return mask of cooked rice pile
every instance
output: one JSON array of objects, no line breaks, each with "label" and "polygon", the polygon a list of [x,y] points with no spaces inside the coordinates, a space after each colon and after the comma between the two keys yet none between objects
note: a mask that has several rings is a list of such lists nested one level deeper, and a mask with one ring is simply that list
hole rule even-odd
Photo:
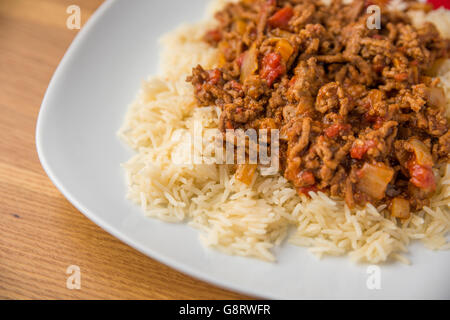
[{"label": "cooked rice pile", "polygon": [[[365,208],[349,210],[342,199],[332,199],[320,192],[300,197],[282,175],[264,176],[256,175],[252,184],[248,187],[236,181],[231,171],[231,166],[215,164],[213,158],[208,158],[210,164],[175,164],[184,161],[188,163],[188,133],[193,133],[194,123],[200,123],[204,130],[218,127],[218,108],[197,108],[191,85],[185,81],[193,66],[200,64],[207,69],[214,68],[217,51],[202,41],[203,32],[214,23],[210,13],[206,22],[183,26],[161,39],[164,46],[160,74],[144,82],[136,100],[131,105],[119,135],[138,153],[124,165],[128,182],[128,198],[141,205],[147,215],[171,222],[189,221],[190,225],[200,230],[200,238],[203,243],[227,253],[255,257],[271,261],[276,259],[270,250],[284,241],[290,228],[295,228],[295,232],[289,239],[289,243],[309,247],[310,251],[318,256],[348,254],[352,260],[379,263],[391,258],[410,263],[401,253],[408,252],[407,247],[411,240],[420,239],[429,249],[448,249],[447,236],[450,226],[450,163],[441,168],[437,191],[430,205],[403,222],[391,217],[385,208],[369,205]],[[440,10],[414,18],[417,23],[431,19],[443,33],[449,31],[448,27],[450,11]],[[450,111],[450,59],[441,69],[440,76],[448,98],[448,106]],[[203,149],[212,148],[212,139],[203,139]],[[216,9],[221,8],[227,0],[218,0],[213,3]]]}]

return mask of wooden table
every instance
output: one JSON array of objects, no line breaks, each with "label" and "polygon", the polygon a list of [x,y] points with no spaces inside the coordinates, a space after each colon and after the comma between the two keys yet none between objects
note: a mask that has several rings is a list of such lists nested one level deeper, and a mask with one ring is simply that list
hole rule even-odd
[{"label": "wooden table", "polygon": [[[138,252],[110,235],[82,215],[61,195],[48,178],[40,165],[35,147],[35,125],[42,98],[53,73],[77,31],[66,28],[67,7],[73,4],[80,6],[82,26],[101,3],[101,0],[0,0],[0,220],[0,298],[7,299],[240,299],[244,296],[218,288],[180,273]],[[78,265],[81,270],[81,290],[66,288],[66,269],[71,265]]]}]

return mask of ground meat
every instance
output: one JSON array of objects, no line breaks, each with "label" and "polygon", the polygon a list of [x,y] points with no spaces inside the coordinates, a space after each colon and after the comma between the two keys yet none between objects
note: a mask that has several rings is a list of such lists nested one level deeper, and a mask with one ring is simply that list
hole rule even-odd
[{"label": "ground meat", "polygon": [[[192,83],[199,106],[215,105],[221,107],[220,129],[280,129],[280,171],[301,194],[320,190],[334,196],[342,197],[350,207],[367,203],[390,205],[391,200],[397,197],[409,200],[412,209],[419,209],[428,202],[435,189],[435,180],[432,168],[449,161],[450,141],[449,125],[445,113],[445,96],[437,81],[427,76],[437,60],[449,57],[449,41],[440,36],[432,22],[415,29],[405,12],[391,12],[382,6],[381,29],[368,29],[366,25],[368,1],[359,0],[345,6],[340,0],[333,0],[328,8],[318,0],[256,0],[230,3],[216,15],[219,27],[205,32],[204,40],[219,50],[219,69],[205,70],[200,66],[195,67],[187,80]],[[413,2],[407,2],[411,8],[429,8]]]}]

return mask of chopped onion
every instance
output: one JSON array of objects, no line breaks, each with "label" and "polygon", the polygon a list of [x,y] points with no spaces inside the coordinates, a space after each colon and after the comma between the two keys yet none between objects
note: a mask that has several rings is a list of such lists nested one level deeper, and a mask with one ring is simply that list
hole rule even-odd
[{"label": "chopped onion", "polygon": [[375,199],[382,199],[385,195],[385,193],[387,186],[392,179],[395,171],[391,168],[381,163],[373,164],[365,163],[361,169],[358,173],[358,176],[360,179],[357,184],[357,188],[371,197]]},{"label": "chopped onion", "polygon": [[441,66],[445,63],[446,59],[444,58],[439,58],[441,59],[436,59],[430,69],[429,68],[426,72],[425,71],[426,75],[433,77],[437,76],[439,70]]},{"label": "chopped onion", "polygon": [[430,152],[428,147],[422,142],[417,139],[413,138],[408,141],[413,150],[412,150],[415,156],[415,159],[416,163],[422,166],[432,167],[433,165],[433,160]]},{"label": "chopped onion", "polygon": [[255,46],[252,46],[244,55],[241,67],[241,73],[240,77],[241,83],[243,83],[258,70],[258,58],[257,54],[258,54],[257,50]]},{"label": "chopped onion", "polygon": [[400,197],[397,197],[392,200],[391,207],[391,216],[398,218],[405,219],[409,218],[410,214],[410,205],[409,201],[405,199]]},{"label": "chopped onion", "polygon": [[446,99],[444,90],[442,88],[438,87],[431,87],[433,88],[428,88],[426,92],[427,94],[427,99],[428,105],[434,108],[445,108],[446,103]]}]

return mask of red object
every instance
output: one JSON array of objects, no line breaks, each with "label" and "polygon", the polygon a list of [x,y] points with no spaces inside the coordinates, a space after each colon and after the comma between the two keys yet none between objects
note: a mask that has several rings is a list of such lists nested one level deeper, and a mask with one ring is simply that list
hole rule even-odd
[{"label": "red object", "polygon": [[394,79],[397,81],[403,81],[407,79],[408,77],[408,73],[399,73],[394,75]]},{"label": "red object", "polygon": [[362,159],[365,154],[370,148],[375,147],[376,143],[375,142],[371,140],[368,140],[362,143],[354,143],[350,151],[350,154],[352,158],[357,159]]},{"label": "red object", "polygon": [[293,16],[294,14],[293,9],[289,7],[286,7],[279,10],[273,15],[268,19],[268,24],[273,27],[276,28],[287,28],[290,20]]},{"label": "red object", "polygon": [[285,67],[282,63],[282,59],[280,54],[278,53],[268,53],[270,54],[265,55],[262,61],[262,69],[260,75],[261,77],[267,81],[269,86],[271,86],[274,81],[285,71]]},{"label": "red object", "polygon": [[246,51],[244,52],[242,52],[236,60],[237,63],[239,67],[241,67],[243,62],[244,56],[245,58]]},{"label": "red object", "polygon": [[369,122],[373,123],[373,127],[374,129],[378,129],[382,127],[383,123],[385,122],[384,118],[379,116],[369,115],[367,112],[364,116],[364,119]]},{"label": "red object", "polygon": [[225,123],[226,130],[227,129],[234,129],[232,122],[229,120],[228,119]]},{"label": "red object", "polygon": [[443,7],[449,9],[450,9],[450,1],[448,0],[428,0],[427,2],[433,5],[434,8],[437,9],[442,6]]},{"label": "red object", "polygon": [[216,30],[211,30],[206,33],[205,36],[206,41],[211,42],[217,42],[221,41],[222,37],[222,33],[219,30],[215,29]]},{"label": "red object", "polygon": [[313,185],[313,186],[297,188],[297,191],[299,195],[304,194],[309,196],[309,192],[312,191],[316,192],[320,190],[316,187],[318,186]]},{"label": "red object", "polygon": [[419,188],[426,190],[431,191],[435,190],[436,184],[435,178],[433,173],[431,167],[424,166],[417,164],[413,161],[408,165],[409,172],[411,176],[410,182]]},{"label": "red object", "polygon": [[243,90],[242,89],[242,85],[236,81],[234,80],[232,80],[231,82],[231,86],[234,90],[239,91]]},{"label": "red object", "polygon": [[329,127],[324,130],[325,135],[329,137],[329,138],[333,138],[337,136],[341,131],[346,131],[350,129],[350,125],[349,124],[345,124],[335,123],[337,124],[333,124]]},{"label": "red object", "polygon": [[315,178],[313,174],[309,171],[304,171],[300,173],[300,176],[303,183],[309,186],[314,185],[315,183]]},{"label": "red object", "polygon": [[220,80],[221,78],[221,74],[220,70],[216,68],[217,69],[209,70],[208,73],[209,80],[208,78],[208,83],[213,85],[217,84]]}]

